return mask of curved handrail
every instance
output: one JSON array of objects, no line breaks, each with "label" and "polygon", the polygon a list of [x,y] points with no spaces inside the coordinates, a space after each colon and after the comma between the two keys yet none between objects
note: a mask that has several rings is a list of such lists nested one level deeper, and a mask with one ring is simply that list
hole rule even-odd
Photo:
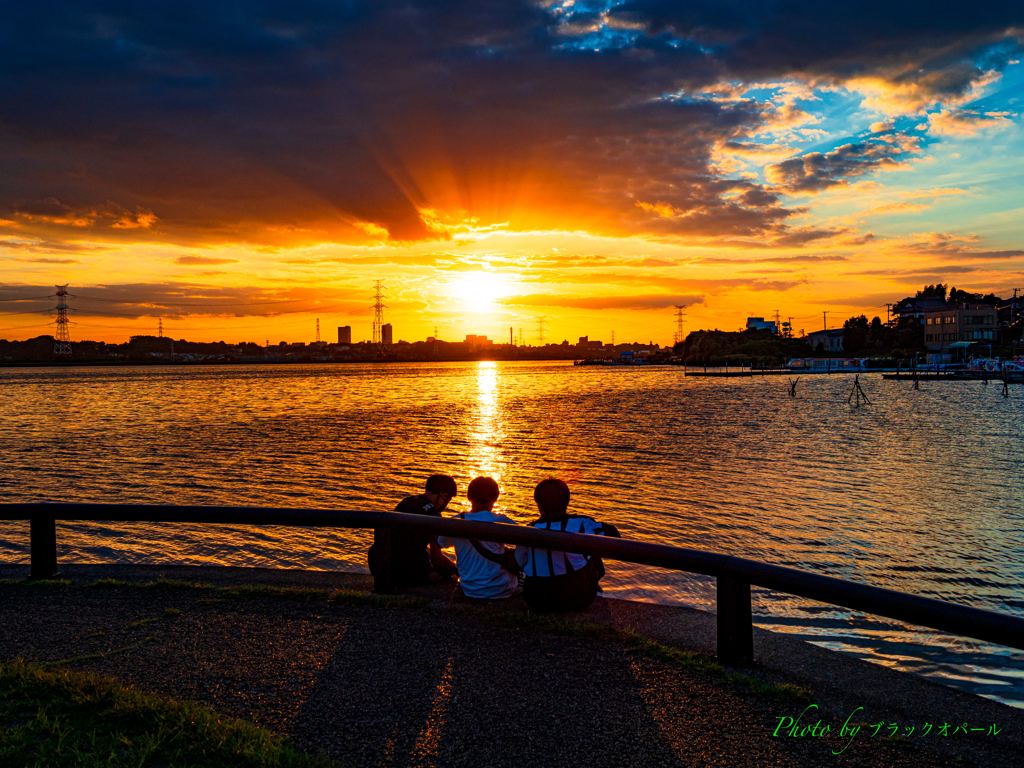
[{"label": "curved handrail", "polygon": [[544,548],[597,556],[615,560],[713,576],[719,579],[720,634],[722,621],[722,579],[741,587],[740,602],[732,606],[748,617],[741,620],[740,629],[749,623],[749,584],[968,637],[1024,650],[1024,619],[998,613],[720,553],[640,541],[466,520],[391,512],[291,508],[91,503],[0,503],[0,520],[32,520],[32,576],[45,577],[56,570],[55,520],[149,522],[339,528],[372,528],[378,531],[402,530]]}]

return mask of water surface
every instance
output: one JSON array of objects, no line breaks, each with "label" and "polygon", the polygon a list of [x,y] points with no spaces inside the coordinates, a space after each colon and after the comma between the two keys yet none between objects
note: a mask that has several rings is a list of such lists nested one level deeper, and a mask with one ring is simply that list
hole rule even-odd
[{"label": "water surface", "polygon": [[[717,551],[1024,617],[1024,535],[1022,531],[1024,390],[970,382],[925,382],[919,391],[876,375],[860,376],[872,405],[856,408],[847,403],[852,376],[803,376],[792,399],[786,377],[731,379],[684,378],[682,369],[573,367],[565,362],[34,369],[0,369],[0,500],[59,500],[389,509],[436,471],[454,475],[463,493],[468,480],[481,473],[495,477],[504,491],[498,507],[520,522],[533,520],[532,486],[551,474],[571,482],[572,510],[615,523],[626,537]],[[1024,707],[1024,654],[780,594],[758,591],[754,608],[759,625]],[[363,571],[370,533],[144,524],[80,523],[59,526],[59,557],[66,562],[216,564]],[[605,590],[612,596],[714,608],[712,579],[611,562]],[[27,523],[0,523],[0,561],[28,562]]]}]

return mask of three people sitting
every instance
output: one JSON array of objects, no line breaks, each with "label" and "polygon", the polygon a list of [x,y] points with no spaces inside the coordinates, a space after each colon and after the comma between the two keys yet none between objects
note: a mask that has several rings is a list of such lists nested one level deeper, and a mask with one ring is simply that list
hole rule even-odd
[{"label": "three people sitting", "polygon": [[[511,549],[499,543],[446,536],[439,537],[404,535],[398,549],[393,531],[392,558],[397,586],[414,586],[457,573],[463,593],[470,598],[502,599],[521,593],[531,609],[544,612],[584,610],[593,603],[605,572],[601,557],[523,546]],[[614,525],[599,522],[587,516],[569,514],[570,490],[563,481],[550,477],[538,484],[533,494],[541,516],[530,525],[541,529],[620,537]],[[478,477],[470,483],[467,494],[472,510],[457,517],[472,521],[515,524],[513,520],[492,510],[500,494],[497,482],[488,477]],[[456,493],[455,481],[447,476],[437,475],[428,480],[427,494],[403,500],[396,511],[438,515]],[[456,563],[452,563],[440,550],[449,547],[455,547]],[[370,559],[371,573],[375,572],[374,554],[371,546]],[[431,496],[431,488],[443,490]]]}]

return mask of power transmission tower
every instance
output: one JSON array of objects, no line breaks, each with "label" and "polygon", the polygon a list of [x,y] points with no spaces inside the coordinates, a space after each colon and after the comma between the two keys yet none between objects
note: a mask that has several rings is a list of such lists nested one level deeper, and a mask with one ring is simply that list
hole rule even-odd
[{"label": "power transmission tower", "polygon": [[775,309],[775,330],[776,334],[781,335],[781,321],[779,309]]},{"label": "power transmission tower", "polygon": [[611,344],[614,348],[615,344],[615,334],[614,329],[611,333]]},{"label": "power transmission tower", "polygon": [[57,328],[54,351],[54,355],[70,358],[72,354],[69,334],[67,312],[67,297],[76,298],[67,292],[67,284],[56,286],[57,308]]},{"label": "power transmission tower", "polygon": [[544,346],[545,340],[545,331],[544,326],[545,320],[545,316],[539,316],[536,321],[537,323],[537,330],[538,346]]},{"label": "power transmission tower", "polygon": [[320,327],[319,318],[317,318],[316,321],[316,342],[319,343],[321,339],[320,338]]},{"label": "power transmission tower", "polygon": [[382,335],[383,317],[383,309],[387,307],[383,303],[383,280],[375,280],[374,308],[373,337],[372,343],[380,347],[383,343]]},{"label": "power transmission tower", "polygon": [[435,324],[434,329],[434,337],[435,341],[439,340],[438,328]]},{"label": "power transmission tower", "polygon": [[525,346],[525,341],[523,329],[520,327],[518,330],[518,346]]},{"label": "power transmission tower", "polygon": [[673,346],[680,343],[684,340],[684,332],[683,328],[684,318],[684,310],[687,305],[673,305],[676,311],[676,330],[674,337]]},{"label": "power transmission tower", "polygon": [[162,322],[162,318],[158,318],[158,338],[163,338]]}]

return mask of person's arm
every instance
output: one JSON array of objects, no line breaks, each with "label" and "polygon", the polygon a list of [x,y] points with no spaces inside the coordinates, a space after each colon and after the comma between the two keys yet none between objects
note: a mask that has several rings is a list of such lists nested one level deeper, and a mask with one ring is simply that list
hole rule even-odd
[{"label": "person's arm", "polygon": [[518,545],[514,551],[515,558],[521,570],[526,568],[525,566],[529,560],[530,548],[524,545]]},{"label": "person's arm", "polygon": [[455,563],[450,560],[443,552],[437,541],[431,541],[429,544],[429,553],[431,561],[434,567],[438,572],[458,575],[458,569]]}]

